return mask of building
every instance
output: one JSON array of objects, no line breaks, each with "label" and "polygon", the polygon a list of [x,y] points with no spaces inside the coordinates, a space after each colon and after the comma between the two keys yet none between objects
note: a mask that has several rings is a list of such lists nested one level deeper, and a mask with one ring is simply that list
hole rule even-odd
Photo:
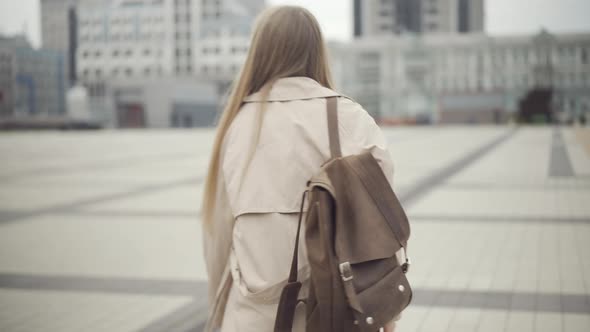
[{"label": "building", "polygon": [[27,119],[44,119],[60,117],[65,114],[65,89],[66,81],[63,75],[64,59],[61,53],[53,50],[41,49],[33,49],[28,41],[22,36],[8,37],[0,35],[0,118],[5,120],[14,118]]},{"label": "building", "polygon": [[484,31],[485,17],[484,0],[354,0],[353,6],[354,16],[354,37],[386,35],[398,35],[406,33],[423,34],[480,33]]},{"label": "building", "polygon": [[77,40],[76,23],[76,6],[80,0],[40,0],[41,35],[43,48],[59,52],[61,53],[65,60],[64,71],[68,86],[73,85],[76,80],[76,44]]},{"label": "building", "polygon": [[[90,104],[97,118],[114,127],[141,126],[164,126],[164,121],[136,121],[124,114],[150,110],[148,94],[143,92],[138,94],[145,96],[145,102],[135,102],[142,105],[141,111],[134,111],[118,104],[119,88],[130,92],[132,84],[137,91],[148,91],[162,82],[172,83],[176,79],[182,87],[191,86],[204,89],[210,95],[209,85],[216,86],[214,95],[217,99],[241,66],[247,53],[252,23],[259,10],[264,7],[264,0],[239,1],[235,0],[121,0],[99,1],[84,0],[79,3],[77,9],[78,24],[77,75],[89,91]],[[211,121],[199,121],[195,119],[210,119],[209,115],[197,116],[193,114],[190,121],[181,121],[195,125],[211,125]],[[184,109],[182,117],[186,120],[187,108],[186,103],[181,107],[172,106],[161,109],[165,113],[179,113],[178,109]],[[165,116],[171,120],[167,125],[174,125],[174,117]],[[202,106],[203,112],[208,114],[210,108]],[[192,105],[202,105],[197,102]],[[141,108],[131,107],[136,110]]]},{"label": "building", "polygon": [[501,122],[518,109],[519,100],[534,88],[550,88],[556,95],[554,109],[569,117],[590,110],[590,34],[553,34],[543,31],[537,35],[527,36],[489,36],[481,34],[417,35],[364,38],[357,39],[349,43],[330,43],[333,67],[338,87],[362,104],[378,120],[384,123],[402,121],[435,122]]},{"label": "building", "polygon": [[250,34],[255,17],[265,6],[265,0],[204,0],[203,5],[199,35],[196,41],[196,50],[194,58],[194,62],[198,72],[201,76],[221,81],[228,82],[234,78],[245,59],[249,46]]}]

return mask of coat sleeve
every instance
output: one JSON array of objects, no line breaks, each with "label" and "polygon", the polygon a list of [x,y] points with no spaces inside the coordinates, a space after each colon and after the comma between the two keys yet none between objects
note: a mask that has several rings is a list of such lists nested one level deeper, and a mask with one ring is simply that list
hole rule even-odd
[{"label": "coat sleeve", "polygon": [[345,155],[357,154],[369,151],[378,162],[382,169],[389,183],[393,188],[393,176],[394,168],[392,159],[388,149],[387,142],[382,131],[371,116],[358,103],[344,98],[339,100],[339,128],[342,153]]}]

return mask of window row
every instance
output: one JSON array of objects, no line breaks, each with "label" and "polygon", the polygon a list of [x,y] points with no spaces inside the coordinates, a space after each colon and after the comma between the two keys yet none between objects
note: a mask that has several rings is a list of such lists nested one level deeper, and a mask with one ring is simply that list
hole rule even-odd
[{"label": "window row", "polygon": [[163,71],[161,67],[145,67],[142,69],[128,67],[124,68],[115,67],[108,71],[104,71],[99,68],[92,70],[87,68],[87,69],[82,70],[81,74],[83,78],[91,78],[89,77],[100,78],[109,75],[113,77],[123,76],[130,77],[137,75],[149,76],[156,75],[161,75]]},{"label": "window row", "polygon": [[136,24],[136,23],[139,18],[139,22],[146,24],[155,24],[164,22],[164,17],[144,17],[140,18],[132,17],[127,17],[125,18],[114,18],[106,20],[102,18],[91,20],[90,19],[84,20],[80,20],[77,25],[82,28],[86,27],[97,26],[101,26],[108,22],[108,24],[117,26],[120,25],[132,25]]},{"label": "window row", "polygon": [[[132,50],[134,49],[121,50],[115,49],[110,52],[111,57],[115,58],[120,57],[131,57],[135,55],[147,56],[151,56],[154,54],[161,56],[164,51],[160,50],[155,51],[149,48],[146,48],[142,50]],[[81,53],[82,58],[88,58],[92,56],[96,58],[100,58],[103,54],[102,50],[98,50],[92,51],[86,50]]]},{"label": "window row", "polygon": [[89,34],[83,34],[79,35],[78,40],[80,43],[91,42],[119,41],[127,41],[148,40],[152,40],[156,39],[161,40],[165,39],[165,32],[155,32],[153,33],[142,33],[138,34],[134,33],[124,34],[113,34],[106,36],[102,33],[93,35]]}]

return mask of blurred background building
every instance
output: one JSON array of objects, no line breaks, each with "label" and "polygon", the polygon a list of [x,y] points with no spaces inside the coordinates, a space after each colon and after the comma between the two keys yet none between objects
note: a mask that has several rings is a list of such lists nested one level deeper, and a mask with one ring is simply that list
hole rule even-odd
[{"label": "blurred background building", "polygon": [[[356,99],[382,124],[409,123],[501,123],[531,112],[547,117],[547,121],[567,121],[590,110],[590,34],[555,34],[545,31],[529,36],[489,36],[484,32],[485,14],[484,0],[354,0],[354,41],[346,43],[330,43],[337,86]],[[541,96],[546,105],[535,104],[536,110],[527,111],[525,100],[530,96]]]},{"label": "blurred background building", "polygon": [[354,37],[386,35],[400,35],[408,32],[433,34],[434,33],[461,33],[484,32],[484,0],[354,0]]},{"label": "blurred background building", "polygon": [[[0,40],[0,108],[3,120],[21,114],[59,115],[58,119],[80,117],[97,126],[119,128],[212,126],[227,88],[239,71],[247,53],[251,29],[256,15],[267,5],[264,0],[41,0],[42,49],[36,51],[21,37],[5,37]],[[344,42],[330,42],[333,70],[338,88],[361,103],[381,124],[417,123],[498,123],[519,119],[569,122],[590,111],[590,33],[553,34],[549,30],[526,36],[489,36],[485,30],[485,0],[353,0],[353,40]]]},{"label": "blurred background building", "polygon": [[65,98],[66,80],[64,76],[64,60],[61,53],[44,48],[38,49],[33,49],[24,36],[16,36],[10,37],[0,36],[0,122],[8,118],[21,120],[34,119],[45,121],[53,117],[61,117],[65,112]]},{"label": "blurred background building", "polygon": [[[78,5],[78,76],[83,85],[88,87],[91,109],[101,123],[111,127],[136,127],[211,126],[215,120],[220,96],[237,73],[247,51],[252,21],[264,5],[264,1],[204,0],[113,0],[109,1],[81,1]],[[159,98],[152,98],[154,90],[158,92]],[[183,93],[178,91],[192,91]]]},{"label": "blurred background building", "polygon": [[555,35],[543,31],[533,36],[516,36],[494,37],[483,34],[407,34],[396,37],[365,37],[357,39],[350,43],[332,43],[331,48],[338,86],[355,98],[377,119],[384,123],[410,122],[447,123],[451,122],[472,123],[487,123],[504,122],[519,111],[519,101],[536,88],[553,91],[552,106],[558,116],[565,117],[590,110],[590,34],[565,34]]}]

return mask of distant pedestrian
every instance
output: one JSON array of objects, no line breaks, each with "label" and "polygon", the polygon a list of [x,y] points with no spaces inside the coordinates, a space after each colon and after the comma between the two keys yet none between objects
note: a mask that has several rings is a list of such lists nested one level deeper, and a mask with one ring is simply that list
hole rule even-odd
[{"label": "distant pedestrian", "polygon": [[[331,157],[326,116],[326,98],[336,97],[342,156],[369,152],[378,161],[389,185],[392,185],[393,165],[382,132],[370,115],[357,103],[333,90],[325,46],[318,22],[307,10],[299,7],[282,6],[266,9],[258,19],[244,66],[235,81],[218,125],[206,181],[203,203],[204,248],[209,280],[209,303],[210,309],[207,331],[220,328],[222,332],[245,331],[273,331],[279,298],[290,268],[297,228],[301,195],[306,189],[306,182]],[[309,273],[305,243],[300,243],[298,275],[304,279],[301,294],[307,293]],[[305,331],[305,309],[296,311],[293,331]],[[394,331],[393,319],[384,327],[386,331]],[[366,319],[370,325],[374,319],[370,317]]]}]

